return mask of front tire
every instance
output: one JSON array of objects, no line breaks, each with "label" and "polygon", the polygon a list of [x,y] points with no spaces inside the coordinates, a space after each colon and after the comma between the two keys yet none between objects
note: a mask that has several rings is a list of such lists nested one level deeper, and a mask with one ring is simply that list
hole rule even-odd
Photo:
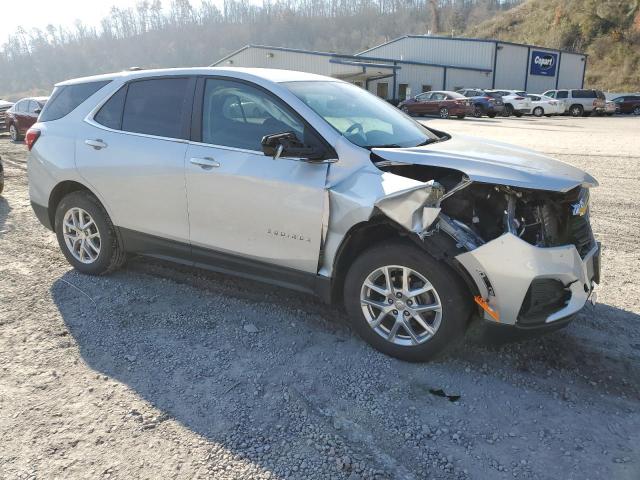
[{"label": "front tire", "polygon": [[12,123],[9,128],[9,130],[11,141],[15,142],[19,142],[22,138],[15,124]]},{"label": "front tire", "polygon": [[633,110],[633,114],[636,115],[640,116],[640,106],[636,106]]},{"label": "front tire", "polygon": [[449,111],[447,107],[441,107],[439,110],[439,112],[440,118],[444,119],[448,119],[450,115],[449,116]]},{"label": "front tire", "polygon": [[544,109],[541,107],[538,107],[534,108],[533,112],[532,112],[534,116],[539,117],[543,116],[544,114]]},{"label": "front tire", "polygon": [[471,297],[462,281],[450,267],[434,258],[411,243],[404,241],[395,241],[371,247],[358,257],[349,270],[345,278],[344,297],[345,307],[350,317],[353,327],[359,335],[376,349],[386,354],[406,361],[419,362],[431,359],[457,343],[464,333],[471,313]]},{"label": "front tire", "polygon": [[480,118],[483,116],[484,112],[484,110],[482,106],[480,105],[475,105],[474,108],[473,116],[476,118]]},{"label": "front tire", "polygon": [[509,104],[505,104],[507,105],[504,105],[504,109],[502,115],[505,117],[510,117],[514,112],[513,106]]},{"label": "front tire", "polygon": [[86,191],[76,191],[65,196],[58,204],[55,215],[55,231],[60,248],[68,261],[76,270],[89,275],[100,275],[108,273],[122,266],[126,260],[126,256],[112,223],[106,211],[94,195]]}]

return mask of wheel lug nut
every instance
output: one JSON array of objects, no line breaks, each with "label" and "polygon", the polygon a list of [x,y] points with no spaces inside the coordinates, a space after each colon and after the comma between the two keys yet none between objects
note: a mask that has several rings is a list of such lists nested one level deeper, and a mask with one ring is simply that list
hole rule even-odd
[{"label": "wheel lug nut", "polygon": [[405,310],[404,313],[403,311],[404,316],[409,316],[410,314],[409,312]]},{"label": "wheel lug nut", "polygon": [[402,298],[402,293],[398,292],[396,294],[397,299],[398,298]]},{"label": "wheel lug nut", "polygon": [[396,315],[398,314],[398,311],[397,310],[393,310],[393,314]]},{"label": "wheel lug nut", "polygon": [[393,304],[393,300],[392,299],[388,299],[388,303],[391,304]]},{"label": "wheel lug nut", "polygon": [[410,300],[408,300],[407,303],[407,305],[411,305],[414,303]]}]

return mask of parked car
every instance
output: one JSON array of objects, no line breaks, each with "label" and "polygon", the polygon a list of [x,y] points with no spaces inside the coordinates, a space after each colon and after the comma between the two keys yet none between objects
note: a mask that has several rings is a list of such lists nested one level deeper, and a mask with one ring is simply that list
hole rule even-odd
[{"label": "parked car", "polygon": [[448,118],[454,116],[461,119],[468,115],[472,115],[474,110],[472,103],[463,96],[458,93],[450,91],[430,91],[402,101],[398,106],[402,111],[412,116],[421,115],[438,115],[442,118]]},{"label": "parked car", "polygon": [[496,93],[500,95],[504,104],[504,108],[503,115],[508,117],[509,116],[514,115],[518,117],[531,113],[532,109],[532,105],[531,101],[527,96],[526,92],[518,90],[485,90],[489,93]]},{"label": "parked car", "polygon": [[14,105],[12,102],[8,102],[0,99],[0,131],[4,131],[7,128],[5,119],[7,110],[8,110]]},{"label": "parked car", "polygon": [[6,111],[6,125],[9,130],[12,141],[17,141],[22,140],[27,131],[37,120],[39,114],[47,101],[47,97],[31,97],[22,99]]},{"label": "parked car", "polygon": [[527,94],[527,97],[532,101],[532,115],[539,117],[545,115],[547,116],[564,114],[565,108],[565,103],[543,95]]},{"label": "parked car", "polygon": [[[343,303],[356,331],[377,349],[405,360],[422,361],[433,357],[463,335],[472,315],[504,328],[543,330],[562,327],[583,307],[599,278],[600,250],[589,223],[589,190],[597,180],[577,168],[523,148],[429,129],[360,87],[333,78],[298,72],[266,69],[192,68],[119,73],[58,83],[38,122],[26,134],[30,199],[35,214],[46,227],[55,231],[62,253],[77,271],[92,275],[106,274],[122,266],[128,252],[160,257],[317,294],[326,301]],[[264,118],[247,117],[240,106],[251,101]]]},{"label": "parked car", "polygon": [[640,95],[625,95],[612,99],[616,107],[616,112],[621,113],[627,114],[632,113],[635,115],[640,115]]},{"label": "parked car", "polygon": [[502,98],[499,94],[491,92],[487,92],[481,89],[461,89],[456,92],[470,99],[474,106],[474,111],[473,116],[479,118],[485,115],[492,118],[503,113],[504,109],[504,104]]},{"label": "parked car", "polygon": [[575,117],[584,116],[588,116],[593,113],[604,112],[605,106],[605,97],[603,92],[598,90],[584,89],[572,89],[570,90],[549,90],[541,94],[559,100],[564,100],[568,106],[567,111],[570,115]]}]

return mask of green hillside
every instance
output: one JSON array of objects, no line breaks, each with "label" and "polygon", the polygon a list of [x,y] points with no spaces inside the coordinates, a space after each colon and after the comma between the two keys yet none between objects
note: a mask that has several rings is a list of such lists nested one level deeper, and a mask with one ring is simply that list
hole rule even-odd
[{"label": "green hillside", "polygon": [[589,55],[585,82],[586,86],[613,91],[640,91],[640,0],[531,0],[498,15],[494,18],[467,30],[467,35],[472,37],[491,38],[538,45],[581,52]]}]

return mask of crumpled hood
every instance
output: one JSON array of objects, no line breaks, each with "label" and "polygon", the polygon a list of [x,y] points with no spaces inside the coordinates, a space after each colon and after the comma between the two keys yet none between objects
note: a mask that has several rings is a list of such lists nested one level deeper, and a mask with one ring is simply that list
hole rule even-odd
[{"label": "crumpled hood", "polygon": [[461,135],[455,135],[448,140],[419,147],[386,149],[377,147],[371,150],[378,156],[393,163],[425,165],[449,168],[460,171],[467,175],[472,181],[541,190],[565,192],[579,185],[589,187],[598,185],[597,181],[587,173],[568,164],[528,149],[502,143]]}]

